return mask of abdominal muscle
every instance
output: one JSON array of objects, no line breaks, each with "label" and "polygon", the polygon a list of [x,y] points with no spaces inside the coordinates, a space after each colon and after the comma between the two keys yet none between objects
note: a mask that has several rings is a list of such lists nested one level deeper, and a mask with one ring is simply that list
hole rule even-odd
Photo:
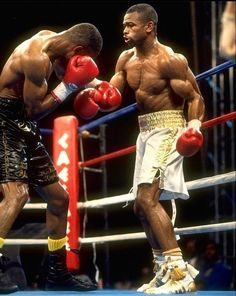
[{"label": "abdominal muscle", "polygon": [[167,110],[183,110],[184,104],[184,100],[176,95],[172,92],[169,92],[168,89],[164,89],[161,93],[157,94],[154,94],[146,92],[142,90],[138,89],[135,93],[138,106],[138,107],[142,114]]}]

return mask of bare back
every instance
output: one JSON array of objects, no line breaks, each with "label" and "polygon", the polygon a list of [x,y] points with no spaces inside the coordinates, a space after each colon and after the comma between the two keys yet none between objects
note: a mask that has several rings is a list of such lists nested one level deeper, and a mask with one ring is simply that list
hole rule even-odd
[{"label": "bare back", "polygon": [[66,50],[71,55],[71,49],[61,36],[62,34],[44,30],[35,35],[22,43],[14,50],[3,68],[0,78],[0,97],[15,100],[23,100],[27,114],[30,119],[37,120],[42,118],[53,111],[58,105],[56,101],[50,93],[48,93],[48,81],[53,70],[60,81],[64,74],[66,66]]},{"label": "bare back", "polygon": [[50,37],[56,34],[50,31],[42,31],[20,44],[13,52],[10,56],[3,68],[0,78],[0,96],[3,97],[13,99],[23,99],[24,95],[24,86],[26,73],[32,72],[30,74],[40,81],[44,80],[47,81],[52,72],[52,66],[49,59],[48,55],[45,54],[43,50],[46,43],[49,37]]}]

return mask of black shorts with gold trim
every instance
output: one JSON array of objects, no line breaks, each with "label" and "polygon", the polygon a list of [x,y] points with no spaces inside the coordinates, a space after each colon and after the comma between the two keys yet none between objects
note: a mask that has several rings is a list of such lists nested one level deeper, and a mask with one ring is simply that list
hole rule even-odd
[{"label": "black shorts with gold trim", "polygon": [[44,186],[58,181],[58,177],[51,159],[42,142],[42,138],[36,122],[28,119],[26,115],[24,104],[21,100],[14,99],[0,98],[0,183],[4,183],[10,181],[18,181],[27,182],[32,185],[39,186]]}]

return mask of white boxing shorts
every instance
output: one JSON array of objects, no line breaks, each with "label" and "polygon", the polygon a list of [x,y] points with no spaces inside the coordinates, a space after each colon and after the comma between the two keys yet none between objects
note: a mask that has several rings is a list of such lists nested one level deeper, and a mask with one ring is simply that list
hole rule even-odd
[{"label": "white boxing shorts", "polygon": [[186,128],[186,123],[183,112],[182,110],[168,110],[142,115],[138,117],[140,132],[136,144],[136,154],[135,167],[133,181],[133,194],[136,199],[137,189],[138,185],[143,183],[152,184],[155,180],[159,179],[159,188],[162,189],[161,193],[160,200],[164,200],[180,198],[185,199],[189,198],[189,196],[184,178],[183,169],[183,158],[176,150],[176,142],[178,138]]}]

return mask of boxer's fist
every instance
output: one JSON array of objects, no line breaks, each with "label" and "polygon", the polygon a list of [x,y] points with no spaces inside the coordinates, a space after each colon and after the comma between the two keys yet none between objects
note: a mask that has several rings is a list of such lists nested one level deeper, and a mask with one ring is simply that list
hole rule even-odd
[{"label": "boxer's fist", "polygon": [[186,131],[178,138],[176,145],[176,149],[179,153],[181,155],[186,157],[190,157],[197,153],[199,151],[203,144],[203,136],[200,130],[201,122],[198,120],[193,120],[188,123],[188,127]]},{"label": "boxer's fist", "polygon": [[76,55],[71,58],[68,63],[64,75],[63,80],[51,93],[55,100],[60,103],[64,101],[72,92],[76,90],[80,87],[83,86],[93,80],[99,73],[98,67],[90,56],[84,56]]},{"label": "boxer's fist", "polygon": [[121,95],[118,89],[108,82],[104,81],[103,81],[98,85],[97,84],[96,89],[98,92],[95,97],[94,100],[99,106],[100,107],[100,111],[107,112],[112,111],[119,107],[121,103]]},{"label": "boxer's fist", "polygon": [[80,86],[83,86],[93,80],[99,73],[98,67],[97,66],[91,57],[87,56],[83,56],[77,55],[71,58],[68,63],[67,66],[63,80],[68,86],[71,86],[76,88]]},{"label": "boxer's fist", "polygon": [[94,98],[96,95],[96,90],[92,88],[88,88],[78,93],[74,101],[74,109],[77,114],[82,118],[87,120],[92,118],[96,115],[99,110],[99,106],[94,102]]}]

